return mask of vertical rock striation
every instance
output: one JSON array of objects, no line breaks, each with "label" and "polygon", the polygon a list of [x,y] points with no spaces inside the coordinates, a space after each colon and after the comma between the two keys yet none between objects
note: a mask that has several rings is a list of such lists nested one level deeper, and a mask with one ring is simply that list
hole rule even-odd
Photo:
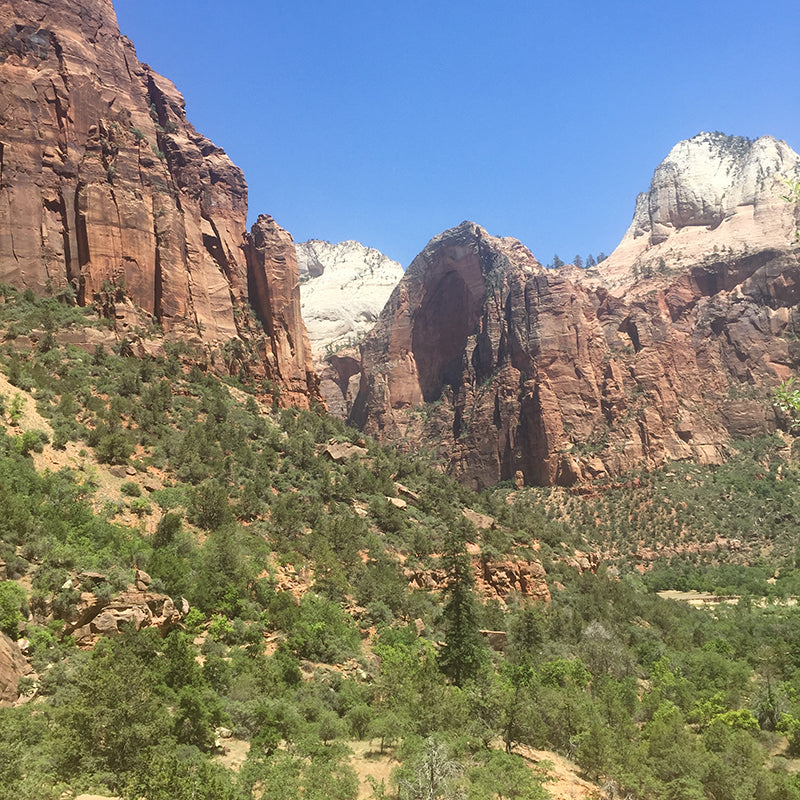
[{"label": "vertical rock striation", "polygon": [[[283,340],[277,345],[259,347],[273,356],[256,367],[285,391],[284,401],[306,403],[316,392],[308,349],[303,346],[296,267],[252,277],[247,264],[274,266],[279,262],[259,254],[258,233],[246,234],[247,188],[242,173],[221,149],[193,129],[186,118],[183,98],[172,83],[138,61],[132,42],[120,35],[111,0],[1,0],[0,11],[0,281],[37,292],[74,294],[79,304],[108,306],[108,297],[124,295],[126,309],[115,311],[123,328],[125,314],[142,312],[162,325],[166,336],[192,342],[213,353],[232,342],[248,342],[253,349],[264,331]],[[259,326],[249,313],[249,286],[265,281],[272,297],[294,305],[283,309],[259,296],[254,305]]]}]

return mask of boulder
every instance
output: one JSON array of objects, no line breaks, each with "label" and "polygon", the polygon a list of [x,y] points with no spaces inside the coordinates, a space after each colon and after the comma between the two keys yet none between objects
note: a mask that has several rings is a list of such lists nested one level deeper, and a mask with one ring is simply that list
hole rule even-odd
[{"label": "boulder", "polygon": [[16,643],[5,634],[0,632],[0,707],[13,705],[19,697],[18,687],[19,679],[32,671],[30,666],[25,659]]}]

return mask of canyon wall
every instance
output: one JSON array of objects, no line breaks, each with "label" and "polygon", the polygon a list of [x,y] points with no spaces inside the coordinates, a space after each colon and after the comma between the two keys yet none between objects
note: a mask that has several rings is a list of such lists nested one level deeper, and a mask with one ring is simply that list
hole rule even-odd
[{"label": "canyon wall", "polygon": [[247,187],[242,173],[219,148],[195,130],[187,120],[182,96],[171,82],[139,62],[132,43],[120,34],[111,0],[1,0],[0,13],[0,281],[40,294],[53,294],[98,308],[116,320],[118,334],[135,339],[137,327],[148,320],[160,323],[166,337],[195,344],[212,357],[224,347],[246,353],[255,372],[275,382],[284,403],[304,405],[317,394],[310,349],[301,317],[297,265],[290,236],[266,217],[247,233]]}]

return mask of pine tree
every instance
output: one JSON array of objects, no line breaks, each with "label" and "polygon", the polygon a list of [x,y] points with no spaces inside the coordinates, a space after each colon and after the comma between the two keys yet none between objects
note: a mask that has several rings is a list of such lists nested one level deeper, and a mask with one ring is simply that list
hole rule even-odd
[{"label": "pine tree", "polygon": [[445,623],[445,645],[440,654],[440,665],[444,673],[459,687],[467,680],[476,675],[485,655],[485,648],[479,633],[477,602],[473,592],[474,580],[466,547],[466,527],[457,523],[448,535],[442,560],[447,573],[447,581],[445,592],[447,599],[443,612]]},{"label": "pine tree", "polygon": [[573,265],[579,269],[583,267],[583,260],[581,256],[579,255],[575,255],[573,261]]},{"label": "pine tree", "polygon": [[587,256],[586,263],[586,268],[590,268],[596,266],[596,262],[594,257],[591,253]]},{"label": "pine tree", "polygon": [[553,259],[553,267],[557,269],[561,267],[564,263],[559,257],[556,253]]}]

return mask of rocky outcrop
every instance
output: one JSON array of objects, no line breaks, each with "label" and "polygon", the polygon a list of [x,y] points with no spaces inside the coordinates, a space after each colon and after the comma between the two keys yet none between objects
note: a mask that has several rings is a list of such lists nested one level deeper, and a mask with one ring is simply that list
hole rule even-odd
[{"label": "rocky outcrop", "polygon": [[[525,599],[538,602],[550,602],[551,596],[544,567],[539,561],[527,561],[512,559],[496,562],[483,557],[474,551],[471,555],[471,568],[474,576],[476,594],[484,601],[495,600],[503,604],[512,599],[520,600]],[[445,590],[447,583],[447,574],[443,568],[404,568],[404,575],[411,589],[441,592]]]},{"label": "rocky outcrop", "polygon": [[0,631],[0,707],[13,705],[19,696],[18,685],[19,679],[33,671],[20,651],[16,643],[5,634]]},{"label": "rocky outcrop", "polygon": [[[785,180],[800,177],[797,154],[784,142],[767,135],[755,140],[718,133],[701,133],[691,139],[679,142],[655,171],[649,191],[638,196],[631,225],[617,248],[597,269],[604,285],[616,293],[630,292],[632,285],[645,279],[667,282],[674,273],[715,254],[727,262],[764,250],[785,248],[796,226],[796,210],[782,198],[787,193]],[[644,288],[649,291],[652,287],[645,281]]]},{"label": "rocky outcrop", "polygon": [[120,593],[110,600],[104,600],[89,592],[82,592],[75,611],[74,619],[65,626],[65,633],[70,634],[81,644],[89,644],[94,642],[98,636],[118,634],[127,625],[138,631],[144,627],[157,627],[162,634],[166,634],[171,628],[179,624],[189,610],[188,602],[181,598],[182,605],[179,609],[170,597],[144,589],[133,588]]},{"label": "rocky outcrop", "polygon": [[[723,459],[732,438],[773,431],[776,421],[770,398],[772,388],[800,365],[796,333],[800,318],[800,265],[796,246],[791,245],[795,212],[782,199],[777,164],[791,176],[799,160],[783,143],[765,140],[733,147],[731,161],[700,169],[697,148],[718,160],[719,140],[707,135],[675,149],[659,171],[649,198],[638,202],[635,223],[618,250],[596,271],[545,270],[518,241],[494,238],[474,223],[465,223],[435,238],[410,266],[362,348],[362,374],[351,418],[371,433],[407,449],[430,448],[463,481],[476,489],[504,480],[567,485],[681,458],[716,464]],[[733,234],[724,247],[719,230],[740,231],[746,214],[759,233],[740,245]],[[724,172],[723,188],[699,185],[692,196],[684,185],[700,174],[715,174]],[[685,149],[691,154],[678,169],[676,159]]]},{"label": "rocky outcrop", "polygon": [[546,580],[546,574],[541,562],[508,560],[500,562],[482,560],[479,570],[476,574],[476,586],[479,596],[488,599],[496,599],[504,603],[511,597],[526,598],[541,602],[550,602],[551,596]]},{"label": "rocky outcrop", "polygon": [[[195,343],[212,355],[223,350],[261,351],[254,367],[285,392],[284,402],[305,403],[316,387],[303,384],[312,372],[309,352],[304,348],[296,269],[270,270],[280,263],[280,255],[264,256],[259,230],[246,234],[247,188],[243,175],[222,150],[192,128],[186,118],[183,98],[172,83],[138,61],[132,43],[120,35],[111,0],[4,0],[0,5],[0,98],[2,137],[0,144],[0,281],[41,294],[54,293],[92,305],[116,320],[119,336],[136,337],[135,328],[145,320],[160,322],[166,336]],[[265,330],[275,342],[258,346]],[[263,287],[256,297],[249,296],[253,283]]]},{"label": "rocky outcrop", "polygon": [[245,250],[247,258],[250,301],[270,340],[262,343],[261,357],[268,366],[268,374],[279,376],[284,401],[288,399],[292,405],[302,405],[304,398],[318,397],[318,378],[314,369],[311,350],[301,311],[297,256],[292,236],[268,216],[262,214],[252,228]]}]

